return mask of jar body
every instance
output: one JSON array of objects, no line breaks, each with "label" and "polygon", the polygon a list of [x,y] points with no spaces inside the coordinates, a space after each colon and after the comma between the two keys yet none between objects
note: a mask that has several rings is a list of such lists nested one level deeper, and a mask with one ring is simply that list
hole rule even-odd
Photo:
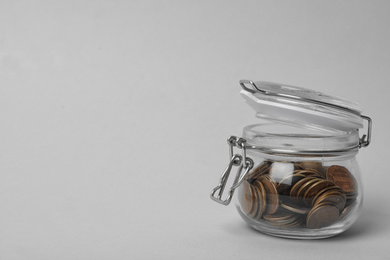
[{"label": "jar body", "polygon": [[286,238],[309,239],[315,239],[333,236],[341,233],[348,229],[358,218],[362,204],[363,190],[358,163],[356,159],[357,150],[353,150],[339,154],[311,154],[299,155],[275,154],[265,153],[254,149],[248,151],[248,155],[254,162],[254,166],[238,189],[238,194],[236,201],[236,208],[244,220],[253,228],[267,234]]}]

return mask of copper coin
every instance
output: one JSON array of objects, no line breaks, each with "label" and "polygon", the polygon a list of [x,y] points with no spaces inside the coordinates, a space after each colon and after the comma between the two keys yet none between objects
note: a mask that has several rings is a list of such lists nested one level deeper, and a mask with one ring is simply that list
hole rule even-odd
[{"label": "copper coin", "polygon": [[304,222],[300,219],[296,220],[293,222],[285,225],[282,227],[290,229],[300,227],[301,227],[303,223]]},{"label": "copper coin", "polygon": [[308,176],[310,177],[306,177],[298,181],[298,182],[294,184],[290,191],[290,197],[296,197],[298,191],[301,187],[302,185],[311,180],[316,179],[318,178],[312,177]]},{"label": "copper coin", "polygon": [[283,228],[286,228],[290,229],[300,227],[302,227],[306,220],[306,217],[302,215],[299,215],[294,221],[284,225]]},{"label": "copper coin", "polygon": [[295,173],[299,173],[304,175],[307,176],[314,176],[319,178],[323,178],[324,180],[323,174],[322,174],[316,170],[314,169],[305,169],[303,170],[299,170],[295,171]]},{"label": "copper coin", "polygon": [[310,208],[307,208],[299,206],[300,205],[289,203],[283,202],[279,205],[282,207],[292,212],[299,214],[305,214],[309,212],[310,210]]},{"label": "copper coin", "polygon": [[284,178],[279,181],[278,185],[282,184],[286,184],[287,185],[292,186],[298,181],[306,177],[305,175],[298,173],[295,173],[288,175],[284,177]]},{"label": "copper coin", "polygon": [[261,218],[263,215],[267,207],[267,197],[266,190],[262,182],[259,183],[263,186],[259,186],[261,187],[260,198],[260,207],[261,205],[260,209],[258,217]]},{"label": "copper coin", "polygon": [[306,177],[304,176],[306,175],[298,174],[291,174],[286,176],[282,179],[281,179],[277,186],[278,193],[285,196],[289,194],[292,186],[300,180]]},{"label": "copper coin", "polygon": [[346,203],[346,199],[345,194],[341,193],[337,191],[330,191],[323,194],[319,197],[317,199],[314,203],[314,207],[316,207],[316,205],[323,203],[331,203],[335,205],[339,210],[340,211],[344,209]]},{"label": "copper coin", "polygon": [[341,218],[347,217],[352,211],[352,210],[356,205],[357,207],[357,202],[355,202],[350,205],[345,207],[343,211],[341,212],[340,217]]},{"label": "copper coin", "polygon": [[320,204],[312,209],[308,214],[306,221],[306,224],[307,228],[312,229],[317,229],[328,226],[332,224],[338,220],[339,216],[339,209],[334,205],[330,203],[325,203],[327,204]]},{"label": "copper coin", "polygon": [[328,168],[326,173],[326,177],[327,179],[332,181],[338,186],[346,193],[353,193],[357,191],[357,184],[355,179],[348,169],[342,166],[334,165]]},{"label": "copper coin", "polygon": [[258,198],[257,203],[258,207],[258,211],[255,216],[257,218],[261,218],[265,211],[267,205],[266,196],[266,192],[264,186],[260,180],[256,180],[253,184],[253,188],[255,189],[258,194]]},{"label": "copper coin", "polygon": [[289,214],[287,215],[286,215],[282,218],[268,218],[266,219],[268,223],[272,223],[271,224],[280,226],[285,225],[291,223],[295,221],[299,218],[300,215],[293,214]]},{"label": "copper coin", "polygon": [[318,178],[314,178],[310,180],[309,180],[303,184],[302,185],[298,190],[297,194],[296,195],[297,198],[303,198],[303,196],[307,189],[309,189],[312,184],[322,181],[323,180]]},{"label": "copper coin", "polygon": [[305,202],[310,203],[307,205],[310,205],[312,201],[312,198],[317,194],[323,189],[332,186],[334,186],[334,183],[328,180],[321,180],[311,185],[305,192],[303,196]]},{"label": "copper coin", "polygon": [[303,161],[299,163],[303,169],[307,170],[308,169],[313,169],[315,170],[323,176],[325,175],[324,167],[323,166],[322,162],[318,161]]},{"label": "copper coin", "polygon": [[257,179],[263,180],[261,179],[266,179],[276,185],[276,184],[272,177],[268,174],[264,174],[258,177],[260,178]]},{"label": "copper coin", "polygon": [[282,227],[285,228],[293,226],[296,226],[296,218],[292,218],[290,219],[286,222],[285,223],[279,222],[272,222],[268,221],[266,222],[274,226],[282,228]]},{"label": "copper coin", "polygon": [[252,210],[254,202],[254,196],[251,185],[246,181],[245,180],[242,184],[242,199],[241,206],[244,213],[248,215],[249,214],[253,211]]},{"label": "copper coin", "polygon": [[354,193],[347,193],[346,195],[348,200],[349,199],[356,199],[358,195],[358,193],[356,192]]},{"label": "copper coin", "polygon": [[282,222],[296,216],[297,215],[293,214],[292,213],[285,210],[281,210],[279,207],[279,210],[274,214],[267,214],[263,216],[264,219],[271,222]]},{"label": "copper coin", "polygon": [[332,191],[335,190],[340,192],[343,193],[343,192],[340,187],[333,185],[335,186],[330,186],[325,188],[321,190],[316,194],[312,200],[312,204],[313,206],[315,202],[318,198],[320,196],[326,192]]},{"label": "copper coin", "polygon": [[352,204],[355,203],[356,203],[357,199],[356,201],[356,198],[351,199],[347,197],[346,202],[345,208],[346,207],[347,207]]},{"label": "copper coin", "polygon": [[263,185],[265,189],[266,193],[266,200],[267,204],[265,214],[272,214],[276,212],[278,208],[279,204],[279,197],[278,192],[274,183],[267,178],[261,178],[261,182]]},{"label": "copper coin", "polygon": [[250,184],[251,191],[252,189],[253,199],[252,206],[251,210],[248,215],[251,218],[257,218],[258,212],[259,214],[259,210],[260,204],[259,205],[260,198],[259,192],[258,190],[255,186],[251,185]]},{"label": "copper coin", "polygon": [[304,168],[299,164],[301,163],[295,162],[294,165],[294,169],[297,170],[303,170]]}]

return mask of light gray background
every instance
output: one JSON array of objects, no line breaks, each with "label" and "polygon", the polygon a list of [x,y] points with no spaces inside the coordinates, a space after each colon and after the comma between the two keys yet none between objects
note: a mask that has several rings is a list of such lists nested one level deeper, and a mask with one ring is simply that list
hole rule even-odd
[{"label": "light gray background", "polygon": [[[390,259],[389,146],[390,29],[390,1],[1,1],[0,7],[0,259],[294,259]],[[256,122],[253,111],[241,101],[239,79],[265,80],[302,86],[359,101],[374,123],[372,144],[359,153],[365,188],[365,201],[363,215],[350,230],[335,238],[317,241],[302,241],[273,238],[254,231],[246,226],[233,206],[225,207],[210,201],[209,196],[227,162],[227,135],[240,135],[244,125]]]}]

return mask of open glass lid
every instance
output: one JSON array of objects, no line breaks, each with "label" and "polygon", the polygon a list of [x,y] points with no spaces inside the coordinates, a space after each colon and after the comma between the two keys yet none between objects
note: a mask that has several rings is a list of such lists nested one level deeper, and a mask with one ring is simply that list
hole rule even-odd
[{"label": "open glass lid", "polygon": [[262,118],[308,128],[314,128],[319,130],[330,131],[339,130],[346,131],[363,128],[363,119],[361,115],[362,109],[358,103],[338,97],[328,95],[312,90],[299,87],[262,81],[254,82],[247,80],[241,80],[240,83],[243,89],[241,94],[245,101],[257,112],[256,116]]}]

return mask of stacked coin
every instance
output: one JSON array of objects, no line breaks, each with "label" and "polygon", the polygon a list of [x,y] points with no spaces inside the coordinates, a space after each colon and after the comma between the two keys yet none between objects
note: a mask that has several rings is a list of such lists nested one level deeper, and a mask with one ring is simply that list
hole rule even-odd
[{"label": "stacked coin", "polygon": [[288,162],[265,161],[249,173],[243,184],[242,208],[243,212],[253,219],[258,220],[263,219],[268,223],[274,226],[284,228],[300,228],[304,227],[314,229],[325,227],[331,225],[341,217],[345,216],[356,204],[356,199],[358,194],[356,181],[352,174],[344,166],[334,165],[325,168],[320,161]]},{"label": "stacked coin", "polygon": [[329,167],[326,172],[326,178],[332,181],[338,186],[345,192],[348,204],[349,205],[355,201],[358,194],[357,189],[357,183],[355,179],[351,173],[345,168],[340,166],[334,165],[330,167]]}]

